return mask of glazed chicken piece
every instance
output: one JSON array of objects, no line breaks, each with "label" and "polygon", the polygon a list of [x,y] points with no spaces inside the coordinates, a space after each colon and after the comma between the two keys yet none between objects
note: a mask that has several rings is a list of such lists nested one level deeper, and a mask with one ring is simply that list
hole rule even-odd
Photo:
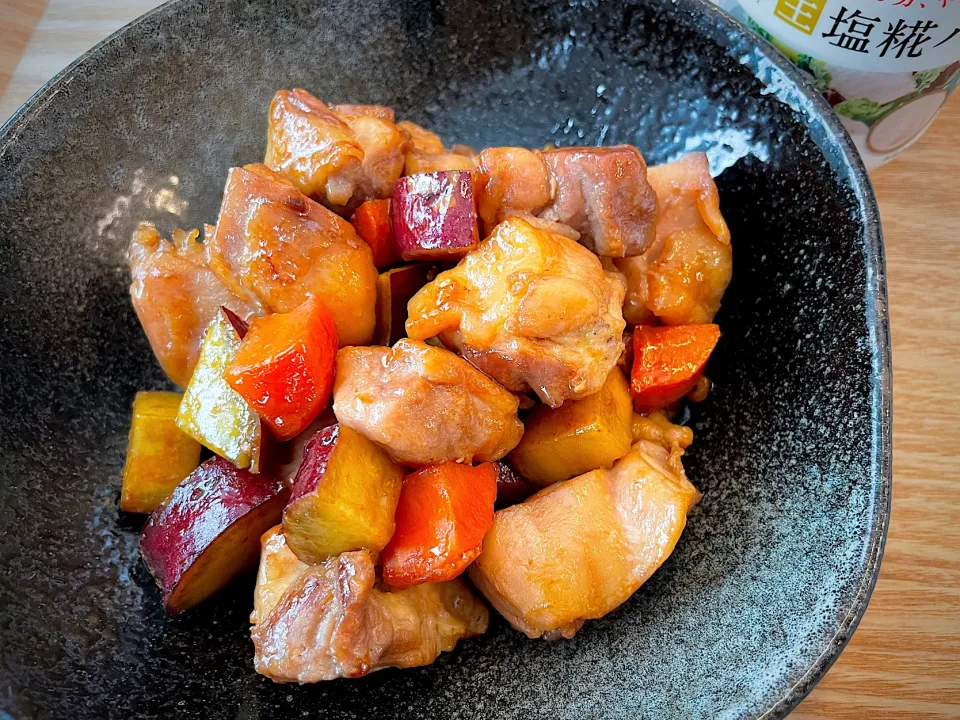
[{"label": "glazed chicken piece", "polygon": [[446,152],[442,139],[436,134],[410,121],[402,121],[397,124],[398,128],[405,132],[411,141],[410,149],[431,153],[442,153]]},{"label": "glazed chicken piece", "polygon": [[405,154],[409,146],[409,136],[394,124],[392,109],[381,106],[348,105],[329,107],[304,89],[278,91],[271,104],[265,164],[290,179],[300,191],[341,214],[348,214],[365,200],[389,197],[393,184],[403,172]]},{"label": "glazed chicken piece", "polygon": [[509,216],[532,216],[571,227],[580,242],[601,256],[618,257],[640,255],[654,242],[657,211],[657,199],[648,181],[646,164],[636,148],[624,145],[606,148],[578,147],[539,151],[507,147],[485,149],[480,155],[476,179],[479,215],[487,231]]},{"label": "glazed chicken piece", "polygon": [[459,170],[473,171],[476,167],[476,162],[472,157],[450,152],[433,153],[414,149],[407,153],[405,161],[404,174],[409,175],[420,173]]},{"label": "glazed chicken piece", "polygon": [[345,120],[304,89],[278,90],[271,103],[268,128],[268,143],[264,162],[267,166],[290,179],[301,192],[331,206],[343,206],[349,202],[361,179],[363,151]]},{"label": "glazed chicken piece", "polygon": [[611,470],[602,469],[550,486],[518,505],[497,512],[478,559],[469,568],[470,579],[514,627],[532,638],[571,638],[586,620],[600,618],[623,603],[654,573],[672,552],[686,523],[687,512],[699,501],[699,493],[686,478],[678,459],[682,449],[642,438]]},{"label": "glazed chicken piece", "polygon": [[479,216],[488,232],[500,222],[511,216],[535,215],[552,202],[556,194],[557,185],[540,152],[520,148],[501,147],[484,149],[479,156],[479,166],[475,183]]},{"label": "glazed chicken piece", "polygon": [[626,324],[631,327],[639,325],[657,324],[656,317],[649,306],[649,275],[663,249],[662,238],[655,241],[654,245],[641,255],[628,258],[619,258],[613,261],[615,268],[622,274],[627,289],[623,309],[623,314]]},{"label": "glazed chicken piece", "polygon": [[469,463],[499,460],[515,447],[522,436],[523,426],[517,416],[519,400],[461,358],[445,349],[430,346],[420,341],[401,339],[393,347],[345,348],[338,352],[333,409],[341,423],[359,432],[380,446],[396,461],[409,466],[436,464],[452,460]]},{"label": "glazed chicken piece", "polygon": [[556,183],[556,193],[552,203],[537,215],[542,218],[568,225],[581,234],[580,242],[601,256],[612,257],[636,256],[642,253],[654,242],[657,217],[657,197],[647,179],[647,168],[642,156],[635,147],[622,145],[605,148],[561,148],[542,152],[542,156]]},{"label": "glazed chicken piece", "polygon": [[599,391],[621,353],[624,324],[621,307],[625,290],[620,274],[605,271],[596,255],[572,240],[535,227],[521,218],[512,217],[499,224],[489,238],[464,257],[456,268],[443,272],[419,291],[408,304],[407,335],[418,340],[439,336],[448,347],[455,347],[473,364],[509,390],[522,393],[532,388],[543,402],[555,407],[570,399],[582,398]]},{"label": "glazed chicken piece", "polygon": [[387,121],[391,123],[395,123],[395,113],[394,109],[386,106],[378,105],[349,104],[330,105],[331,110],[346,120],[349,120],[358,116],[364,116],[376,118]]},{"label": "glazed chicken piece", "polygon": [[167,375],[181,387],[186,387],[196,365],[205,330],[222,306],[227,307],[246,320],[259,313],[257,305],[245,303],[235,294],[209,269],[204,254],[204,245],[198,242],[198,232],[173,231],[173,243],[162,239],[154,226],[143,223],[135,232],[128,253],[132,277],[130,292],[134,308],[155,354]]},{"label": "glazed chicken piece", "polygon": [[261,164],[230,170],[216,229],[206,246],[209,266],[232,291],[248,302],[260,304],[271,312],[290,312],[312,295],[323,301],[333,315],[341,345],[366,344],[372,339],[375,323],[377,273],[369,247],[357,237],[349,223],[299,192],[287,181]]},{"label": "glazed chicken piece", "polygon": [[386,667],[413,667],[431,664],[442,652],[452,650],[459,640],[485,633],[489,620],[488,611],[462,580],[420,585],[397,591],[375,587],[375,566],[368,551],[347,552],[314,566],[300,562],[286,544],[279,525],[262,537],[262,553],[251,619],[256,671],[278,682],[306,683],[345,677],[358,677]]},{"label": "glazed chicken piece", "polygon": [[397,126],[410,137],[410,144],[405,161],[404,175],[409,175],[426,172],[435,172],[453,170],[474,170],[478,164],[473,152],[458,152],[458,150],[470,150],[464,146],[455,146],[454,151],[448,151],[439,136],[410,121],[401,121]]},{"label": "glazed chicken piece", "polygon": [[660,209],[655,242],[642,256],[615,260],[618,268],[624,273],[628,288],[624,309],[624,317],[630,325],[651,323],[655,316],[662,324],[671,325],[711,323],[719,308],[722,297],[732,277],[732,253],[729,230],[720,211],[717,188],[710,174],[706,154],[694,153],[668,164],[648,169],[648,178],[657,195]]},{"label": "glazed chicken piece", "polygon": [[406,154],[409,148],[409,138],[391,121],[363,114],[345,118],[363,152],[361,180],[351,202],[345,203],[344,212],[348,215],[365,200],[390,198],[392,194],[393,184],[403,175]]}]

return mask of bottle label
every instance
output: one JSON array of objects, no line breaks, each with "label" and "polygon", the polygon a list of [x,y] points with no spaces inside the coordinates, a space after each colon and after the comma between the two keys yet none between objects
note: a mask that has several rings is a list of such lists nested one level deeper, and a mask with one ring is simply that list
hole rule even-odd
[{"label": "bottle label", "polygon": [[925,71],[947,65],[960,58],[960,0],[738,0],[744,11],[761,27],[786,44],[836,66],[876,73]]}]

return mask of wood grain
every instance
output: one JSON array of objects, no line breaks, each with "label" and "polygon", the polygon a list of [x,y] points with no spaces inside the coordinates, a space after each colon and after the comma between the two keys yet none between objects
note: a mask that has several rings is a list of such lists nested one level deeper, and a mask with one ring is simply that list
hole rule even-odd
[{"label": "wood grain", "polygon": [[[11,115],[38,89],[61,70],[98,42],[119,28],[162,3],[154,0],[19,0],[0,0],[0,6],[20,14],[28,13],[31,7],[46,5],[46,11],[33,31],[0,102],[0,119],[4,120]],[[15,37],[0,20],[0,47],[11,47]]]},{"label": "wood grain", "polygon": [[[47,7],[47,0],[0,0],[0,97],[5,92],[38,22],[42,18]],[[0,110],[0,119],[5,119],[7,114]]]},{"label": "wood grain", "polygon": [[879,581],[867,612],[851,642],[833,668],[798,709],[794,717],[843,719],[960,718],[960,494],[960,465],[956,459],[960,443],[960,406],[954,396],[954,382],[960,369],[960,187],[960,96],[954,96],[925,136],[908,151],[872,175],[885,233],[894,369],[894,480],[891,524]]},{"label": "wood grain", "polygon": [[[880,579],[865,617],[842,657],[792,716],[799,719],[879,720],[960,718],[960,466],[956,460],[960,446],[960,411],[954,382],[960,371],[960,172],[960,95],[953,98],[925,137],[907,153],[875,173],[873,178],[880,205],[886,244],[894,366],[894,472],[893,515]],[[0,119],[4,119],[48,79],[100,39],[159,3],[149,0],[52,0],[24,49],[23,32],[3,21],[17,11],[26,17],[45,3],[38,0],[0,0],[0,84],[16,53],[24,53],[0,101]]]}]

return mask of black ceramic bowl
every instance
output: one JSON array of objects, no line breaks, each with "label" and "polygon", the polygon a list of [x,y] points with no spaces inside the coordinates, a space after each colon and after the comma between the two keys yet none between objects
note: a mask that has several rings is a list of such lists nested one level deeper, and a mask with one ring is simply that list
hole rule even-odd
[{"label": "black ceramic bowl", "polygon": [[[54,80],[0,132],[0,708],[18,718],[238,717],[449,718],[711,718],[782,717],[802,698],[836,658],[865,609],[881,557],[889,506],[890,380],[882,244],[875,200],[853,147],[826,105],[776,51],[702,2],[497,2],[182,0],[166,5],[118,33]],[[635,143],[654,164],[695,149],[709,152],[734,240],[735,274],[718,321],[725,333],[709,369],[716,389],[691,419],[697,440],[687,460],[689,475],[704,493],[672,558],[628,603],[566,642],[529,641],[497,618],[487,636],[461,645],[429,667],[307,687],[276,685],[254,673],[248,629],[250,580],[178,619],[167,618],[137,551],[137,522],[117,512],[130,404],[136,390],[167,387],[129,304],[123,247],[138,219],[154,220],[164,231],[214,221],[227,168],[263,158],[267,106],[275,89],[302,85],[328,101],[385,103],[452,140],[474,146]]]}]

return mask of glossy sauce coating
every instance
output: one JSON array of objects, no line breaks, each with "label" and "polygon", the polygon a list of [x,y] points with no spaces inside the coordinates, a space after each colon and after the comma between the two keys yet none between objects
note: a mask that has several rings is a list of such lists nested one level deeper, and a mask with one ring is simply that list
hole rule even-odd
[{"label": "glossy sauce coating", "polygon": [[386,667],[414,667],[431,663],[441,652],[452,650],[458,640],[486,632],[489,618],[487,610],[462,580],[428,584],[392,592],[376,587],[373,561],[366,551],[345,553],[313,567],[299,561],[286,546],[278,527],[264,534],[252,620],[256,671],[278,682],[313,682],[341,677],[358,677]]},{"label": "glossy sauce coating", "polygon": [[372,105],[343,105],[330,107],[303,89],[277,91],[271,104],[265,165],[286,177],[304,194],[341,213],[349,213],[365,200],[388,197],[393,185],[403,171],[405,154],[410,145],[409,136],[394,124],[393,110],[387,107]]},{"label": "glossy sauce coating", "polygon": [[345,348],[339,352],[334,390],[334,411],[341,423],[361,433],[384,449],[396,462],[415,467],[454,460],[461,462],[484,462],[500,459],[518,443],[524,429],[517,416],[518,399],[452,352],[410,339],[401,339],[393,347]]},{"label": "glossy sauce coating", "polygon": [[305,196],[266,167],[254,165],[230,170],[216,231],[206,244],[209,266],[231,290],[249,301],[261,304],[271,312],[290,312],[314,295],[327,306],[333,316],[341,345],[369,343],[374,331],[377,274],[369,247],[359,239],[349,223]]},{"label": "glossy sauce coating", "polygon": [[157,359],[169,377],[181,387],[186,387],[197,361],[205,330],[222,306],[226,306],[247,320],[259,312],[257,305],[244,302],[208,267],[202,244],[197,241],[198,232],[174,231],[174,243],[163,240],[154,226],[143,224],[134,233],[128,253],[132,277],[130,292],[133,305]]},{"label": "glossy sauce coating", "polygon": [[521,393],[532,388],[544,403],[557,407],[566,399],[584,397],[598,391],[621,355],[624,323],[621,309],[625,288],[620,275],[604,271],[597,256],[577,243],[534,226],[516,216],[499,224],[491,236],[465,257],[457,267],[442,273],[418,293],[408,304],[407,334],[412,338],[424,339],[440,335],[445,343],[458,348],[468,360],[509,390]]},{"label": "glossy sauce coating", "polygon": [[516,628],[531,637],[572,637],[585,620],[599,618],[617,607],[638,589],[671,553],[685,525],[687,511],[699,500],[699,494],[682,473],[669,466],[670,449],[643,439],[609,470],[600,469],[546,488],[519,505],[498,511],[484,542],[481,555],[468,570],[471,578],[484,595]]},{"label": "glossy sauce coating", "polygon": [[649,168],[648,178],[657,195],[660,209],[655,242],[640,256],[615,260],[617,267],[624,273],[628,288],[623,314],[629,325],[647,324],[656,319],[664,325],[710,323],[719,309],[721,299],[732,277],[732,254],[729,229],[720,211],[718,191],[709,171],[709,166],[705,153],[693,153],[669,164]]}]

